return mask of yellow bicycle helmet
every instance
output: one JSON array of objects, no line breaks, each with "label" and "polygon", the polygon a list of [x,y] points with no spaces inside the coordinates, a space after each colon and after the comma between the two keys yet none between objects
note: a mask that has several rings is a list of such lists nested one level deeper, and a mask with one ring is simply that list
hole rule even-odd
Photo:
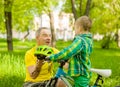
[{"label": "yellow bicycle helmet", "polygon": [[45,45],[41,46],[37,47],[37,48],[34,54],[38,59],[45,59],[46,56],[49,56],[54,53],[52,49],[53,48]]}]

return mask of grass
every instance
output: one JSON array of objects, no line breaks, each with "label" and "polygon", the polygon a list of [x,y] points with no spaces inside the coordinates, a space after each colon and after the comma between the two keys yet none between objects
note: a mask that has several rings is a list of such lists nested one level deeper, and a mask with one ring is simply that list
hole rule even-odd
[{"label": "grass", "polygon": [[94,50],[91,57],[92,67],[94,68],[107,69],[105,68],[110,69],[112,70],[112,74],[110,78],[106,78],[105,81],[106,82],[104,87],[114,87],[116,85],[120,85],[119,83],[120,79],[119,74],[120,76],[120,71],[119,73],[120,67],[119,68],[120,64],[118,61],[120,61],[120,53],[119,55],[120,49],[111,49],[107,50],[99,49],[94,49]]},{"label": "grass", "polygon": [[[28,41],[22,42],[18,40],[14,40],[13,45],[14,43],[14,52],[7,52],[7,47],[6,40],[2,39],[2,41],[0,38],[0,48],[3,48],[1,49],[0,50],[0,87],[22,87],[22,85],[24,81],[25,75],[25,71],[24,56],[26,51],[32,47],[36,43],[33,41]],[[111,69],[112,71],[112,76],[111,74],[110,78],[104,78],[104,83],[103,87],[113,87],[117,85],[120,85],[120,71],[120,61],[120,49],[115,46],[115,44],[112,48],[112,44],[110,48],[111,49],[101,49],[100,47],[100,43],[95,41],[94,46],[93,52],[91,56],[92,67],[95,68],[106,69]],[[57,45],[56,48],[58,48],[60,50],[65,47],[69,45],[71,42],[72,41],[65,42],[61,41],[57,41]],[[96,77],[96,74],[93,73],[93,76],[91,80],[91,83],[92,85]]]},{"label": "grass", "polygon": [[1,53],[0,56],[0,68],[1,66],[0,71],[0,83],[1,87],[21,87],[22,82],[23,84],[25,73],[24,59],[23,55],[18,55],[14,53],[3,53],[5,54]]}]

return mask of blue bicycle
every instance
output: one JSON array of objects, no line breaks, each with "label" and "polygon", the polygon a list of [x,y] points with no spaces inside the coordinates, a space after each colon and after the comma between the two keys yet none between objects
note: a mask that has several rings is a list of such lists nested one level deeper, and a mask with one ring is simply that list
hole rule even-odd
[{"label": "blue bicycle", "polygon": [[[65,65],[65,61],[61,60],[63,61],[60,61],[60,66],[59,66],[54,78],[53,78],[47,83],[46,87],[56,87],[56,83],[57,83],[59,77],[66,85],[66,87],[73,87],[74,83],[74,80],[64,72],[63,67]],[[88,87],[101,87],[103,86],[99,84],[101,80],[101,84],[103,84],[104,83],[103,78],[104,77],[109,77],[111,74],[111,70],[109,69],[99,69],[91,68],[90,71],[97,74],[97,77],[93,85]]]},{"label": "blue bicycle", "polygon": [[[61,79],[64,83],[66,86],[67,87],[73,87],[74,85],[74,80],[64,72],[63,67],[67,61],[63,60],[60,60],[56,62],[59,62],[60,64],[57,71],[55,75],[51,80],[46,83],[48,84],[45,84],[45,87],[56,87],[56,82],[57,84],[58,79]],[[111,74],[111,70],[109,69],[97,69],[91,68],[90,71],[96,73],[97,75],[97,77],[93,85],[88,87],[101,87],[103,86],[99,84],[99,81],[101,81],[103,85],[104,80],[103,82],[103,77],[109,77]],[[36,50],[35,54],[34,55],[38,58],[36,59],[43,60],[43,59],[47,61],[45,62],[49,62],[49,60],[47,60],[46,56],[48,56],[52,54],[53,52],[53,51],[50,47],[46,46],[39,46]]]}]

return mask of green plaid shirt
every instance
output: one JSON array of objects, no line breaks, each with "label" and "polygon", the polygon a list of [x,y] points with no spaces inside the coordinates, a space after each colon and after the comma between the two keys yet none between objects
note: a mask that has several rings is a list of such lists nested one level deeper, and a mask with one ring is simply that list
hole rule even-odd
[{"label": "green plaid shirt", "polygon": [[54,60],[53,61],[64,59],[63,60],[69,59],[69,65],[68,74],[71,76],[76,76],[83,75],[89,78],[90,77],[90,73],[89,69],[91,68],[90,55],[92,51],[92,42],[93,44],[92,38],[92,34],[80,34],[76,36],[75,37],[72,44],[66,48],[65,48],[58,53],[50,56],[50,60]]}]

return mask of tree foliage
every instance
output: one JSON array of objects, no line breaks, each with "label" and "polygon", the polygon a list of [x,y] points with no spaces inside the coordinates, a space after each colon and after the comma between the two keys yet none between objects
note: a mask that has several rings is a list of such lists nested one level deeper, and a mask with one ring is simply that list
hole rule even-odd
[{"label": "tree foliage", "polygon": [[[7,11],[8,10],[11,8],[12,12],[12,21],[13,19],[12,23],[13,27],[12,29],[14,30],[25,31],[29,28],[33,29],[34,28],[33,23],[33,19],[35,15],[39,16],[43,13],[45,13],[49,14],[50,10],[51,10],[56,6],[58,5],[58,2],[53,0],[26,0],[28,1],[24,0],[10,0],[11,1],[13,2],[11,7],[8,7]],[[0,3],[0,26],[1,24],[0,28],[0,32],[4,32],[5,34],[4,19],[5,21],[4,14],[4,0],[1,0]],[[8,0],[6,0],[8,1],[10,1]]]},{"label": "tree foliage", "polygon": [[[13,2],[11,7],[8,7],[7,11],[8,10],[11,8],[12,14],[12,21],[13,19],[12,23],[13,27],[12,29],[14,30],[25,31],[29,28],[33,29],[34,28],[33,23],[33,19],[35,15],[36,15],[40,16],[38,15],[42,14],[43,9],[45,8],[45,4],[42,2],[38,0],[26,0],[28,1],[24,0],[19,0],[21,1],[17,0],[10,0],[11,1]],[[4,0],[1,0],[0,3],[0,8],[1,12],[0,17],[0,23],[1,27],[0,28],[0,32],[4,32],[5,34],[4,19],[5,19],[4,16],[4,11],[3,13],[4,9]],[[8,1],[10,1],[8,0],[6,0]]]},{"label": "tree foliage", "polygon": [[[49,15],[51,11],[56,9],[59,3],[59,1],[61,1],[65,2],[65,3],[62,8],[62,11],[69,13],[72,13],[72,6],[71,2],[72,0],[54,0],[20,0],[0,0],[0,32],[6,33],[5,24],[4,10],[6,11],[10,11],[11,8],[12,16],[12,30],[26,31],[26,30],[30,29],[34,29],[33,19],[35,15],[41,15],[43,13],[47,13]],[[89,15],[90,17],[93,21],[92,32],[94,33],[98,33],[98,32],[102,34],[107,34],[105,33],[117,31],[120,27],[120,9],[120,0],[92,0],[90,9],[90,13]],[[73,0],[75,3],[74,5],[76,10],[77,16],[78,17],[85,14],[86,4],[88,0]],[[13,3],[7,8],[5,8],[4,5],[4,1],[10,1]]]},{"label": "tree foliage", "polygon": [[0,7],[1,12],[0,17],[0,32],[4,32],[5,34],[5,31],[7,35],[8,49],[8,51],[10,47],[12,51],[13,50],[12,39],[12,30],[23,31],[28,31],[30,29],[34,29],[33,19],[36,14],[38,16],[45,12],[46,13],[49,15],[50,11],[51,13],[52,8],[58,4],[58,2],[53,0],[49,1],[49,0],[22,0],[21,1],[17,0],[2,0],[0,1],[0,5],[1,9]]},{"label": "tree foliage", "polygon": [[[90,10],[90,15],[89,15],[93,21],[93,23],[92,32],[95,33],[100,32],[98,33],[104,34],[108,32],[112,32],[116,30],[118,28],[120,28],[120,14],[119,16],[120,12],[120,0],[92,0]],[[78,18],[79,16],[84,15],[86,4],[87,0],[75,0],[75,6],[77,13]],[[72,13],[72,12],[71,8],[72,9],[70,0],[66,0],[66,3],[65,3],[63,8],[61,9],[66,12]]]},{"label": "tree foliage", "polygon": [[[106,1],[102,2],[98,1],[97,2],[93,1],[92,5],[91,16],[93,20],[93,28],[92,29],[94,30],[91,30],[95,33],[96,32],[102,33],[113,32],[111,31],[115,30],[115,21],[116,19],[114,14],[115,10],[114,12],[112,5],[113,1]],[[99,3],[101,4],[98,4]]]},{"label": "tree foliage", "polygon": [[28,28],[33,29],[34,28],[33,23],[33,21],[34,15],[38,15],[41,14],[43,6],[43,4],[37,0],[32,1],[34,0],[29,0],[25,1],[27,0],[23,0],[19,1],[17,0],[14,2],[14,6],[12,12],[13,10],[13,25],[14,25],[13,29],[14,29],[22,31],[26,31]]},{"label": "tree foliage", "polygon": [[[86,7],[87,0],[75,0],[75,8],[77,12],[77,17],[81,17],[79,16],[84,15]],[[72,13],[72,9],[71,11],[72,7],[71,0],[66,0],[65,4],[63,6],[62,11],[64,11],[68,13]]]},{"label": "tree foliage", "polygon": [[4,9],[3,0],[0,0],[0,32],[5,32],[4,27],[5,29],[4,20]]},{"label": "tree foliage", "polygon": [[[92,27],[91,32],[95,34],[96,33],[104,34],[105,37],[104,37],[102,45],[102,48],[109,48],[109,44],[111,40],[111,38],[110,40],[112,34],[115,33],[114,35],[120,36],[118,34],[118,32],[120,28],[120,9],[119,11],[120,7],[120,0],[67,0],[66,1],[65,5],[64,3],[63,11],[73,13],[75,15],[75,13],[77,13],[77,15],[78,17],[84,15],[85,15],[86,11],[87,12],[86,8],[88,7],[85,7],[89,5],[85,4],[89,1],[93,1],[89,3],[91,3],[90,9],[90,15],[89,15],[93,22],[93,26]],[[75,11],[71,12],[73,9],[71,6],[71,5],[70,1],[75,1],[74,6],[76,10],[76,12]],[[118,37],[118,43],[120,43],[120,39],[119,39],[120,37]],[[76,15],[75,17],[74,15],[75,19],[76,19]],[[89,12],[87,13],[88,15],[89,13]],[[107,35],[109,36],[106,36]]]}]

